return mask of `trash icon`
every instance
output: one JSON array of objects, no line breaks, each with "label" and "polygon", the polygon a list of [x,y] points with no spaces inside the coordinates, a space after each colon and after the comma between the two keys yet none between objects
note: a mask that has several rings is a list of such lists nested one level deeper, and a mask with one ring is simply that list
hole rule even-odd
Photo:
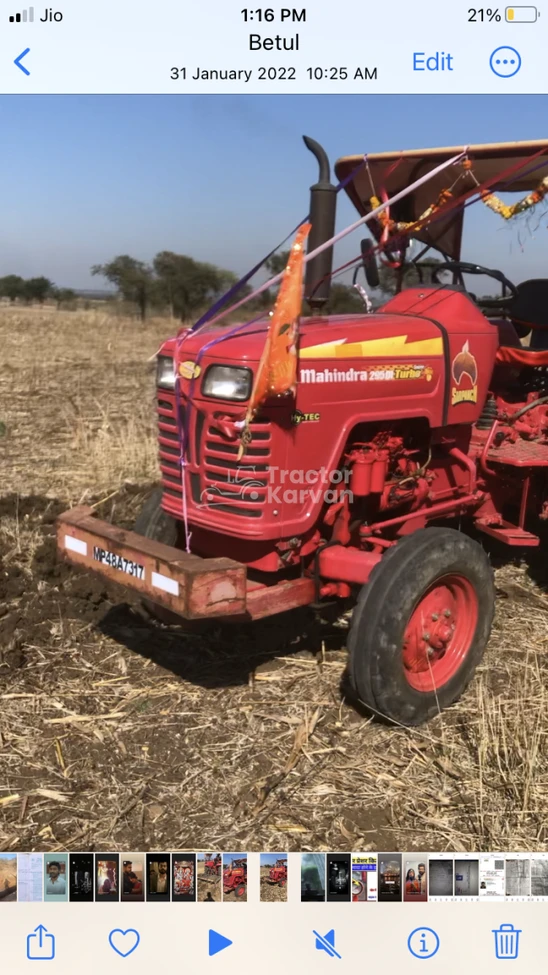
[{"label": "trash icon", "polygon": [[512,924],[501,924],[499,929],[494,929],[493,933],[495,937],[495,951],[497,959],[517,959],[519,950],[519,937],[521,933],[521,929],[515,929]]}]

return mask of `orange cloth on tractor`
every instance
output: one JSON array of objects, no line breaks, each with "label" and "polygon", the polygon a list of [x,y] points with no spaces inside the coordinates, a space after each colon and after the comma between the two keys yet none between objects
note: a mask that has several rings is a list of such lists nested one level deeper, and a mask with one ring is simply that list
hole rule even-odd
[{"label": "orange cloth on tractor", "polygon": [[288,262],[284,272],[255,379],[246,414],[244,427],[242,432],[238,460],[242,457],[251,438],[249,426],[261,405],[270,397],[287,395],[295,392],[297,377],[297,349],[299,318],[301,313],[304,258],[304,243],[311,229],[311,223],[306,223],[300,227],[290,251]]}]

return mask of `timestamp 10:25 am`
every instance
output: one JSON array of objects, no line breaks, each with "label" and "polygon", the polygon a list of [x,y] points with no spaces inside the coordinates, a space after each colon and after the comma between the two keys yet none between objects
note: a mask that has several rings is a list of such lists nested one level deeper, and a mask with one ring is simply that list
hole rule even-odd
[{"label": "timestamp 10:25 am", "polygon": [[[297,81],[297,71],[295,67],[261,67],[254,69],[208,69],[196,68],[191,71],[184,67],[174,67],[170,69],[171,79],[177,81],[193,80],[212,81],[212,80],[235,81],[243,80],[248,83],[256,70],[256,78],[260,81]],[[358,67],[354,69],[349,69],[345,67],[317,67],[307,67],[305,72],[310,80],[323,81],[328,80],[332,81],[361,80],[366,82],[378,80],[378,68]]]}]

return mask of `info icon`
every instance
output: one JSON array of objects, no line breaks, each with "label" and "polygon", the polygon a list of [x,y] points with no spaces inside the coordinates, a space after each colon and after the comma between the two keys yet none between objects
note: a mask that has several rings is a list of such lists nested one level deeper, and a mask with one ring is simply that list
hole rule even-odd
[{"label": "info icon", "polygon": [[408,938],[407,945],[410,952],[414,957],[421,959],[427,959],[433,957],[437,952],[440,946],[440,940],[438,935],[433,929],[426,927],[418,927],[412,931]]}]

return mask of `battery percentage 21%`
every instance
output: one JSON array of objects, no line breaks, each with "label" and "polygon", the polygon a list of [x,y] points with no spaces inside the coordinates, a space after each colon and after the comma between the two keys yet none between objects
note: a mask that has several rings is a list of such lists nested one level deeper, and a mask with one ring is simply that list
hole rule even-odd
[{"label": "battery percentage 21%", "polygon": [[470,8],[468,11],[468,22],[477,23],[500,23],[502,20],[502,16],[500,10],[495,8]]}]

